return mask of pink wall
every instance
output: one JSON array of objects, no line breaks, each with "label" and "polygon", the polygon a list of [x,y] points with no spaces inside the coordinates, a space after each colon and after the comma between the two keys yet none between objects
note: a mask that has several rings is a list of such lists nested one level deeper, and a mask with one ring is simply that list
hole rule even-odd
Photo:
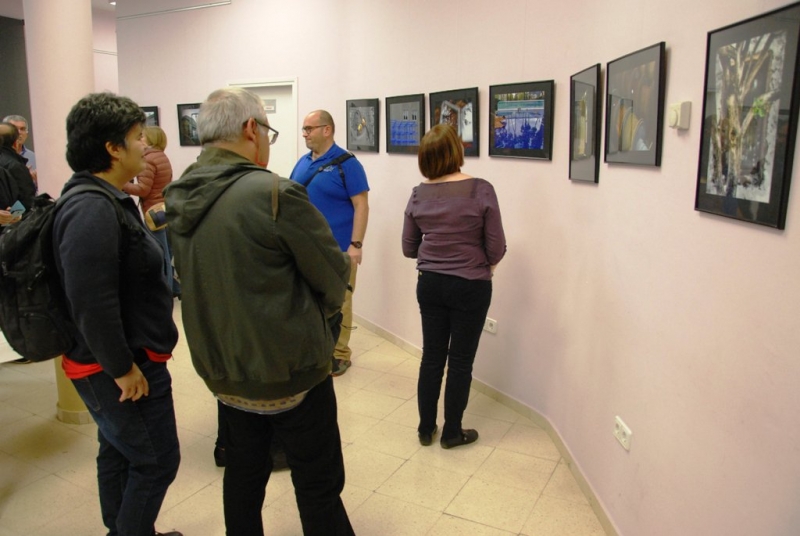
[{"label": "pink wall", "polygon": [[[543,414],[554,426],[622,535],[755,534],[786,535],[800,533],[797,499],[799,482],[800,332],[800,195],[790,196],[786,229],[781,232],[693,211],[701,118],[706,32],[783,5],[780,0],[647,0],[563,1],[510,0],[503,2],[424,0],[308,0],[303,2],[236,0],[229,6],[118,21],[120,90],[140,102],[161,107],[165,128],[176,131],[175,104],[201,100],[209,91],[237,79],[298,77],[300,112],[322,107],[333,110],[342,125],[345,99],[391,96],[479,86],[482,157],[466,161],[465,172],[492,180],[499,194],[510,250],[497,272],[491,316],[499,321],[498,334],[484,336],[476,364],[475,377]],[[691,129],[681,133],[665,128],[661,169],[602,165],[599,186],[568,181],[569,76],[595,63],[603,63],[662,40],[667,42],[667,102],[692,101]],[[370,177],[372,214],[356,298],[356,313],[420,347],[421,343],[413,262],[401,257],[399,240],[403,210],[411,187],[420,180],[414,157],[359,153]],[[553,162],[488,158],[486,154],[489,85],[545,79],[557,80]],[[632,450],[624,452],[610,433],[617,414],[633,429]],[[173,147],[170,155],[177,170],[194,161],[198,149]],[[124,9],[159,10],[160,1],[143,0]]]}]

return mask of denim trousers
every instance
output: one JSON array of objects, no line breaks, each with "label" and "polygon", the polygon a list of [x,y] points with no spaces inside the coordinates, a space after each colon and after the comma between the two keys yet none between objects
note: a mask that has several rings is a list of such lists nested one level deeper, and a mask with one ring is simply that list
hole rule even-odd
[{"label": "denim trousers", "polygon": [[273,467],[270,446],[274,434],[284,446],[294,486],[296,499],[304,534],[308,536],[348,536],[355,535],[340,495],[344,487],[345,477],[340,435],[337,418],[337,407],[332,377],[328,377],[310,390],[300,405],[288,411],[272,415],[263,415],[237,409],[223,404],[221,408],[227,428],[226,465],[223,483],[223,502],[227,536],[264,536],[261,512],[267,486]]},{"label": "denim trousers", "polygon": [[426,434],[431,433],[436,425],[438,403],[445,366],[447,370],[444,405],[445,420],[441,438],[451,439],[461,434],[463,413],[467,405],[472,377],[472,369],[486,315],[491,301],[492,285],[491,280],[469,280],[455,276],[422,271],[418,274],[417,295],[422,320],[423,350],[418,383],[418,403],[420,419],[418,431]]},{"label": "denim trousers", "polygon": [[180,456],[171,385],[171,377],[165,363],[143,360],[138,365],[149,384],[149,395],[134,402],[130,400],[119,402],[121,391],[113,379],[103,372],[72,381],[98,427],[99,453],[97,459],[97,468],[101,513],[109,536],[153,536],[155,523],[168,488],[177,474]]}]

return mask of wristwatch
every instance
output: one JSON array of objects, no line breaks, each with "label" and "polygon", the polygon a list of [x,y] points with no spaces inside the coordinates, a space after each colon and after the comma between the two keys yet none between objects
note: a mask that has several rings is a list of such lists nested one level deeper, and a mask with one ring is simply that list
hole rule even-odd
[{"label": "wristwatch", "polygon": [[363,243],[360,241],[352,241],[350,244],[355,247],[355,248],[360,249],[363,247]]}]

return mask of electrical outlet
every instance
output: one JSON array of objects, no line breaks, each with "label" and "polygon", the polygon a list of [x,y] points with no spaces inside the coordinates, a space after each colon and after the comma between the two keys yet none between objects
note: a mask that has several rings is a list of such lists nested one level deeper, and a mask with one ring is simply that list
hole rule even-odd
[{"label": "electrical outlet", "polygon": [[625,450],[629,451],[631,446],[632,431],[624,422],[619,416],[616,416],[613,434]]},{"label": "electrical outlet", "polygon": [[497,332],[497,321],[488,317],[485,320],[485,321],[483,329],[488,332],[494,334],[498,333]]}]

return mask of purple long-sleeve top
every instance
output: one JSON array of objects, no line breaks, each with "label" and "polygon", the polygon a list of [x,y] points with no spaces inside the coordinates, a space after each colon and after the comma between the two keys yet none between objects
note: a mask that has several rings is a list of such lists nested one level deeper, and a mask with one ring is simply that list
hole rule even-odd
[{"label": "purple long-sleeve top", "polygon": [[506,244],[498,202],[493,186],[483,179],[472,178],[458,181],[435,183],[423,183],[414,188],[406,209],[402,238],[403,253],[406,257],[416,258],[418,270],[452,275],[472,280],[490,280],[492,275],[489,267],[495,265],[505,256]]}]

